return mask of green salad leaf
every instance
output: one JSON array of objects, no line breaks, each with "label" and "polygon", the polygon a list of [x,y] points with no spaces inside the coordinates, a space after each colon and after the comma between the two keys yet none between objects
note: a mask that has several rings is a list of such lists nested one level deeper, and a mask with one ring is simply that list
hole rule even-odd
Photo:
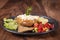
[{"label": "green salad leaf", "polygon": [[16,30],[18,26],[18,25],[15,20],[11,19],[8,19],[4,18],[4,27],[11,30]]}]

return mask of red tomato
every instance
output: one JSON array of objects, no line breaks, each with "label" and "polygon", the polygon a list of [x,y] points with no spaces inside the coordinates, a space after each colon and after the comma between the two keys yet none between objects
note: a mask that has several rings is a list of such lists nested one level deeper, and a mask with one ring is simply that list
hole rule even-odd
[{"label": "red tomato", "polygon": [[47,24],[42,24],[42,22],[38,23],[36,23],[34,24],[34,28],[37,28],[37,31],[40,32],[45,32],[49,30],[50,28],[54,28],[54,24],[46,23]]},{"label": "red tomato", "polygon": [[41,32],[43,30],[38,29],[38,32]]},{"label": "red tomato", "polygon": [[36,23],[35,22],[34,27],[38,27],[38,23]]},{"label": "red tomato", "polygon": [[43,24],[41,23],[39,23],[39,27],[43,27]]},{"label": "red tomato", "polygon": [[54,28],[54,25],[49,23],[47,23],[43,26],[48,28],[51,29],[49,28]]},{"label": "red tomato", "polygon": [[54,28],[54,24],[49,24],[50,28]]},{"label": "red tomato", "polygon": [[43,27],[42,23],[40,23],[38,28],[38,32],[42,32],[43,31]]},{"label": "red tomato", "polygon": [[49,23],[47,23],[43,26],[46,27],[49,29],[50,29],[50,27]]},{"label": "red tomato", "polygon": [[43,28],[41,26],[39,29],[38,27],[38,32],[43,32]]}]

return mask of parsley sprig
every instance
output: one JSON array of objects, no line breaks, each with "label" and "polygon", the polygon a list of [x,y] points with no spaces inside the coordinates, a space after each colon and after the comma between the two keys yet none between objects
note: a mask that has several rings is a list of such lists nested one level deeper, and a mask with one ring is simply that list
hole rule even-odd
[{"label": "parsley sprig", "polygon": [[30,15],[31,10],[32,12],[32,7],[28,7],[25,13],[26,15]]}]

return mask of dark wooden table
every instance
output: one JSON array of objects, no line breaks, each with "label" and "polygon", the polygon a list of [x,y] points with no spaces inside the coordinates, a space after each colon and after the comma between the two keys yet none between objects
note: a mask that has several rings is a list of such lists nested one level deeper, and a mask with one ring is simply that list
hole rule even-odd
[{"label": "dark wooden table", "polygon": [[[14,1],[13,3],[13,1],[9,1],[1,10],[0,8],[0,40],[60,40],[60,28],[58,28],[55,32],[47,33],[49,34],[40,35],[36,36],[38,35],[34,36],[27,36],[15,35],[6,31],[2,28],[1,29],[2,25],[2,21],[1,20],[5,17],[16,16],[25,12],[26,9],[29,5],[25,3],[27,2],[23,1],[25,2],[21,1],[16,1],[18,2]],[[35,1],[33,2],[32,3],[30,6],[34,7],[33,8],[32,12],[31,13],[31,14],[42,15],[46,15],[46,13],[42,5],[41,6],[41,2],[39,2],[39,3]],[[60,17],[60,16],[59,15],[59,17]],[[56,19],[57,19],[57,18],[56,17]]]}]

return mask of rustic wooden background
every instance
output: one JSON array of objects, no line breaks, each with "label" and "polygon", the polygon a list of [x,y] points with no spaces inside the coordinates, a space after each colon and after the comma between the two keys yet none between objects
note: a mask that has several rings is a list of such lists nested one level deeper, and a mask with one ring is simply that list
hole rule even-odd
[{"label": "rustic wooden background", "polygon": [[[32,6],[33,8],[32,12],[31,13],[31,14],[42,15],[46,15],[51,17],[55,19],[59,22],[59,26],[60,24],[60,0],[0,0],[0,40],[60,40],[60,27],[55,31],[57,32],[49,33],[44,35],[34,36],[29,37],[25,36],[26,37],[14,35],[6,31],[1,28],[2,27],[1,23],[2,25],[2,21],[1,20],[5,17],[16,16],[20,14],[25,13],[25,12],[27,8],[27,7]],[[57,25],[57,27],[58,27],[58,26]]]}]

